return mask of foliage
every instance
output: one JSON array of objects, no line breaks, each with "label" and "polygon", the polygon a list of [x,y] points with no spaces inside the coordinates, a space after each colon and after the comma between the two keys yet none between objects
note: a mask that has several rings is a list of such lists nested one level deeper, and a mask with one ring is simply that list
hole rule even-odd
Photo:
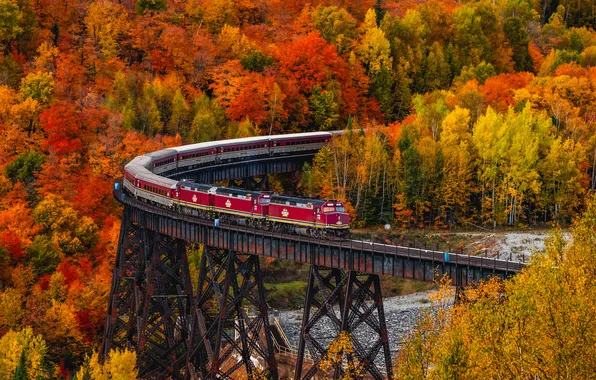
[{"label": "foliage", "polygon": [[0,41],[7,43],[16,37],[23,30],[20,25],[23,15],[15,2],[8,0],[0,0]]},{"label": "foliage", "polygon": [[22,79],[21,84],[20,93],[23,100],[30,98],[42,104],[46,104],[51,100],[55,85],[52,73],[40,72],[36,73],[31,73]]},{"label": "foliage", "polygon": [[591,195],[585,214],[574,225],[572,243],[567,244],[560,231],[555,231],[544,253],[536,255],[528,267],[514,278],[503,282],[494,279],[464,291],[463,296],[464,302],[428,314],[421,320],[419,328],[406,343],[398,356],[395,369],[396,375],[403,378],[418,377],[436,378],[455,377],[481,377],[489,372],[498,377],[567,377],[590,378],[593,374],[596,336],[593,315],[595,309],[594,296],[596,290],[593,267],[594,253],[594,229],[596,225],[596,199]]},{"label": "foliage", "polygon": [[[357,379],[362,377],[364,373],[364,369],[358,360],[354,355],[354,351],[351,334],[345,331],[341,331],[335,339],[331,342],[325,355],[321,360],[319,364],[319,368],[323,372],[325,380],[335,378],[331,372],[337,372],[340,366],[343,367],[343,374],[342,379],[347,380]],[[344,360],[347,361],[347,366],[344,367]]]},{"label": "foliage", "polygon": [[110,379],[117,380],[123,380],[134,379],[138,377],[138,372],[136,368],[136,355],[134,351],[128,350],[121,350],[111,349],[108,357],[104,360],[103,364],[99,362],[99,356],[95,351],[92,356],[86,358],[84,363],[77,373],[77,378],[81,379],[102,380],[106,380]]},{"label": "foliage", "polygon": [[[25,356],[25,361],[26,371],[30,378],[42,378],[49,374],[46,368],[45,357],[48,348],[42,336],[34,334],[33,330],[29,327],[25,327],[20,331],[9,330],[5,335],[0,338],[0,375],[3,378],[12,378],[16,370],[20,365],[22,357]],[[20,369],[20,375],[23,376],[24,372]]]},{"label": "foliage", "polygon": [[13,379],[16,380],[27,380],[29,379],[29,375],[28,375],[26,359],[24,350],[23,350],[20,357],[19,362],[15,370],[15,373]]},{"label": "foliage", "polygon": [[10,164],[6,168],[6,175],[14,182],[18,180],[28,184],[34,180],[34,174],[40,170],[43,163],[44,163],[45,159],[44,155],[36,151],[29,151],[21,154]]}]

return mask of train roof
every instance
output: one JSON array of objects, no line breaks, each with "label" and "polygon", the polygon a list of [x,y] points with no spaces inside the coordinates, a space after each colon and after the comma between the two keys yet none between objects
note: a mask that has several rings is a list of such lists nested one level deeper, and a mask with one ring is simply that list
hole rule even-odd
[{"label": "train roof", "polygon": [[307,133],[298,133],[290,134],[278,135],[274,135],[270,136],[271,140],[282,140],[300,138],[321,137],[330,137],[333,135],[329,132],[309,132]]},{"label": "train roof", "polygon": [[149,156],[152,160],[156,160],[168,157],[170,157],[177,154],[178,153],[176,149],[168,148],[167,149],[163,149],[155,152],[148,153],[143,156]]},{"label": "train roof", "polygon": [[184,145],[174,148],[178,153],[185,153],[189,151],[193,151],[197,150],[214,148],[218,146],[216,142],[201,142],[203,143],[199,143]]},{"label": "train roof", "polygon": [[271,197],[270,202],[276,204],[288,205],[306,207],[310,205],[317,206],[323,206],[327,201],[319,199],[304,198],[300,197],[295,197],[280,195],[277,194]]},{"label": "train roof", "polygon": [[218,187],[217,186],[206,184],[201,184],[195,183],[191,181],[186,180],[182,180],[181,182],[180,180],[180,186],[187,189],[196,191],[205,192],[205,193],[209,191],[210,190],[215,189]]},{"label": "train roof", "polygon": [[181,146],[175,148],[178,153],[185,153],[191,151],[206,149],[215,148],[222,146],[233,144],[238,144],[258,142],[265,142],[269,141],[269,136],[256,136],[254,137],[244,138],[223,140],[212,142],[206,142]]},{"label": "train roof", "polygon": [[254,191],[250,191],[239,189],[224,187],[218,187],[215,192],[220,195],[237,196],[241,196],[246,197],[253,196],[258,197],[261,193],[262,192]]},{"label": "train roof", "polygon": [[245,138],[223,140],[211,142],[207,142],[185,145],[174,148],[178,153],[185,153],[191,151],[214,148],[221,146],[251,143],[262,142],[267,142],[271,140],[278,140],[313,137],[331,137],[333,133],[327,132],[309,132],[307,133],[298,133],[282,135],[262,136],[257,136]]},{"label": "train roof", "polygon": [[155,185],[164,187],[169,188],[175,188],[178,182],[178,181],[174,180],[154,174],[150,172],[144,172],[137,174],[136,178],[141,180],[150,182]]},{"label": "train roof", "polygon": [[136,157],[127,164],[126,167],[131,166],[137,166],[142,167],[146,169],[150,169],[153,160],[152,158],[146,155],[142,155]]},{"label": "train roof", "polygon": [[[151,172],[141,164],[139,164],[137,160],[135,163],[136,157],[134,160],[129,163],[125,165],[124,170],[130,174],[134,176],[135,176],[142,173],[146,173]],[[137,157],[138,158],[141,156]]]}]

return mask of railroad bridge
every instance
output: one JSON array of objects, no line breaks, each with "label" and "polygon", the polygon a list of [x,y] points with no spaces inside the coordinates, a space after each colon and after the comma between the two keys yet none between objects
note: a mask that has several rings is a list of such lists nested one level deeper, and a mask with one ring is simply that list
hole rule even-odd
[{"label": "railroad bridge", "polygon": [[[276,336],[270,321],[259,257],[271,257],[310,265],[308,284],[294,375],[294,379],[312,379],[321,375],[320,363],[324,359],[330,344],[342,332],[367,331],[368,341],[358,341],[356,333],[351,335],[355,352],[346,359],[359,367],[365,378],[391,378],[391,359],[380,284],[380,275],[428,281],[447,274],[457,286],[465,286],[491,276],[506,277],[522,270],[524,263],[406,246],[399,246],[347,239],[329,240],[253,229],[243,226],[214,223],[141,201],[122,192],[123,186],[117,181],[113,195],[124,207],[101,353],[105,358],[113,347],[136,350],[140,377],[186,379],[279,378]],[[168,171],[167,178],[190,179],[203,183],[240,180],[253,187],[265,184],[267,175],[297,171],[314,156],[315,151],[290,154],[285,156],[242,160]],[[202,250],[198,280],[190,277],[186,247],[193,243],[201,244]],[[326,337],[315,336],[312,331],[322,324],[334,327]],[[336,378],[344,372],[345,364],[332,369]]]}]

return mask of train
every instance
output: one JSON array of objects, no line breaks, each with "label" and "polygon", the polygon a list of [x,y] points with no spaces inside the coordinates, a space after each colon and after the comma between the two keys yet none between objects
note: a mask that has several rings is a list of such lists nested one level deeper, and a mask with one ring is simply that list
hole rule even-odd
[{"label": "train", "polygon": [[124,192],[139,200],[173,210],[180,213],[214,221],[245,226],[250,228],[324,238],[346,236],[349,232],[350,218],[343,203],[337,200],[325,200],[281,195],[274,192],[264,191],[251,191],[209,184],[196,183],[188,179],[178,180],[168,178],[169,175],[184,171],[196,170],[202,167],[251,159],[278,157],[315,152],[330,143],[333,134],[329,132],[313,132],[271,136],[264,136],[200,143],[165,149],[136,157],[125,166],[123,180]]}]

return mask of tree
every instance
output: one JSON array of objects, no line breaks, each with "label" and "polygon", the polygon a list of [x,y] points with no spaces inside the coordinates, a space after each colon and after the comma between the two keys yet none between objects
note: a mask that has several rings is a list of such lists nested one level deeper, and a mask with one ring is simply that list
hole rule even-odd
[{"label": "tree", "polygon": [[496,76],[487,78],[484,83],[480,88],[485,100],[488,105],[501,112],[506,112],[509,107],[514,105],[514,95],[516,90],[526,87],[534,78],[533,74],[527,73],[521,73],[507,74],[503,73]]},{"label": "tree", "polygon": [[427,54],[423,57],[420,70],[417,74],[414,84],[414,86],[418,92],[422,93],[445,88],[450,84],[450,68],[444,56],[443,50],[441,46],[438,42],[434,42]]},{"label": "tree", "polygon": [[43,105],[48,104],[52,97],[54,89],[54,81],[52,73],[42,72],[31,73],[22,79],[20,91],[21,99],[24,100],[30,98],[37,101]]},{"label": "tree", "polygon": [[[119,45],[120,41],[128,32],[130,28],[127,18],[126,9],[121,5],[105,0],[97,0],[90,4],[85,20],[87,31],[104,58],[109,58],[117,56],[120,50]],[[141,13],[150,6],[148,3],[155,5],[153,1],[141,0],[137,2],[137,8],[142,7],[143,11]]]},{"label": "tree", "polygon": [[149,12],[158,12],[163,11],[167,9],[166,3],[162,0],[138,0],[136,3],[136,7],[137,13],[142,14]]},{"label": "tree", "polygon": [[441,187],[442,201],[442,214],[443,218],[451,222],[456,221],[459,216],[467,215],[470,196],[473,190],[471,144],[471,135],[469,131],[470,114],[468,110],[457,107],[452,112],[445,117],[442,124],[442,129],[440,137],[440,144],[443,156],[443,179]]},{"label": "tree", "polygon": [[6,288],[0,295],[0,328],[5,331],[12,329],[18,329],[21,325],[21,321],[24,315],[25,311],[23,307],[23,301],[22,299],[23,295],[19,293],[19,291],[13,288]]},{"label": "tree", "polygon": [[25,355],[27,372],[30,378],[42,378],[48,375],[45,368],[45,358],[47,351],[47,347],[42,335],[35,335],[33,331],[30,327],[26,327],[18,332],[11,330],[0,338],[0,377],[7,379],[12,377],[20,363],[23,352]]},{"label": "tree", "polygon": [[28,375],[26,359],[25,355],[25,351],[23,350],[20,357],[19,362],[15,370],[15,373],[13,379],[16,380],[29,380],[29,375]]},{"label": "tree", "polygon": [[70,204],[58,196],[52,194],[45,197],[36,207],[32,213],[37,223],[52,237],[52,241],[66,254],[72,254],[81,252],[92,247],[97,242],[97,227],[91,218],[85,216],[80,217]]},{"label": "tree", "polygon": [[309,103],[315,124],[319,130],[330,130],[334,129],[334,125],[339,116],[338,111],[339,107],[336,100],[335,101],[336,96],[333,91],[327,90],[322,90],[319,86],[315,86],[311,97]]},{"label": "tree", "polygon": [[211,33],[218,33],[225,24],[235,26],[239,23],[238,16],[234,1],[230,0],[217,0],[215,1],[210,1],[206,6],[204,12],[203,20]]},{"label": "tree", "polygon": [[185,125],[188,124],[190,116],[190,108],[187,102],[180,89],[177,89],[173,99],[171,103],[171,116],[168,122],[167,131],[174,134],[179,134],[185,129]]},{"label": "tree", "polygon": [[23,15],[16,4],[10,0],[0,0],[0,42],[7,44],[23,31],[20,24]]},{"label": "tree", "polygon": [[225,124],[226,126],[224,111],[220,108],[215,100],[211,100],[205,95],[203,95],[196,99],[194,104],[195,114],[189,132],[189,136],[190,140],[195,142],[214,141],[219,139],[225,135]]},{"label": "tree", "polygon": [[[500,139],[505,132],[504,127],[504,121],[502,116],[489,107],[484,115],[479,118],[473,129],[472,139],[478,159],[476,164],[478,168],[477,177],[482,187],[482,202],[481,219],[490,220],[495,226],[497,217],[496,202],[496,188],[498,183],[500,183],[502,174],[501,167],[505,159],[504,154],[504,147],[499,144]],[[485,204],[485,198],[490,202],[487,208]]]},{"label": "tree", "polygon": [[44,235],[40,235],[36,237],[28,251],[27,256],[27,260],[37,275],[40,275],[52,273],[60,262],[59,250],[49,237]]},{"label": "tree", "polygon": [[10,164],[6,168],[6,174],[13,182],[20,181],[27,183],[31,183],[34,179],[34,174],[39,171],[42,165],[45,161],[45,157],[40,153],[36,151],[29,151],[21,154]]},{"label": "tree", "polygon": [[236,125],[230,126],[228,129],[228,138],[232,139],[239,138],[244,138],[258,136],[260,131],[258,127],[255,125],[247,118],[241,122]]},{"label": "tree", "polygon": [[325,40],[335,45],[339,54],[344,54],[350,51],[354,44],[357,37],[357,22],[349,12],[342,8],[335,6],[326,7],[320,6],[312,13],[312,21],[315,27],[320,33]]},{"label": "tree", "polygon": [[47,134],[47,142],[50,152],[60,155],[67,155],[72,153],[79,152],[83,149],[86,132],[80,116],[72,105],[54,105],[47,109],[40,115],[40,119],[42,127]]},{"label": "tree", "polygon": [[138,371],[136,368],[136,355],[134,351],[130,350],[122,350],[112,349],[102,365],[99,361],[99,356],[95,351],[91,357],[86,358],[81,369],[77,372],[77,377],[82,379],[87,375],[89,379],[98,380],[106,380],[110,379],[117,380],[124,380],[133,379],[138,377]]},{"label": "tree", "polygon": [[526,26],[522,18],[513,16],[506,19],[503,24],[503,30],[513,52],[513,57],[516,71],[530,71],[532,68],[532,63],[528,49],[529,38],[527,37]]},{"label": "tree", "polygon": [[345,331],[341,331],[335,339],[331,342],[325,355],[319,363],[319,368],[323,373],[324,379],[331,379],[335,378],[335,374],[346,359],[347,362],[347,367],[345,367],[342,379],[348,380],[357,379],[363,376],[364,369],[361,365],[358,359],[354,358],[354,349],[351,334]]},{"label": "tree", "polygon": [[370,76],[373,76],[380,72],[382,68],[390,68],[392,65],[392,58],[390,52],[390,44],[385,35],[385,32],[381,29],[377,27],[376,20],[376,15],[374,10],[370,9],[366,15],[364,26],[365,28],[365,35],[364,35],[359,48],[360,58]]},{"label": "tree", "polygon": [[543,183],[541,200],[544,206],[544,220],[546,221],[549,212],[554,220],[569,220],[579,206],[583,197],[584,188],[581,184],[585,175],[580,169],[580,163],[586,155],[584,148],[580,143],[575,142],[571,139],[567,139],[563,140],[560,136],[554,139],[547,155],[539,162],[539,169]]},{"label": "tree", "polygon": [[273,66],[274,62],[272,58],[260,52],[255,50],[250,52],[246,54],[241,57],[240,61],[245,70],[261,73],[268,67]]}]

